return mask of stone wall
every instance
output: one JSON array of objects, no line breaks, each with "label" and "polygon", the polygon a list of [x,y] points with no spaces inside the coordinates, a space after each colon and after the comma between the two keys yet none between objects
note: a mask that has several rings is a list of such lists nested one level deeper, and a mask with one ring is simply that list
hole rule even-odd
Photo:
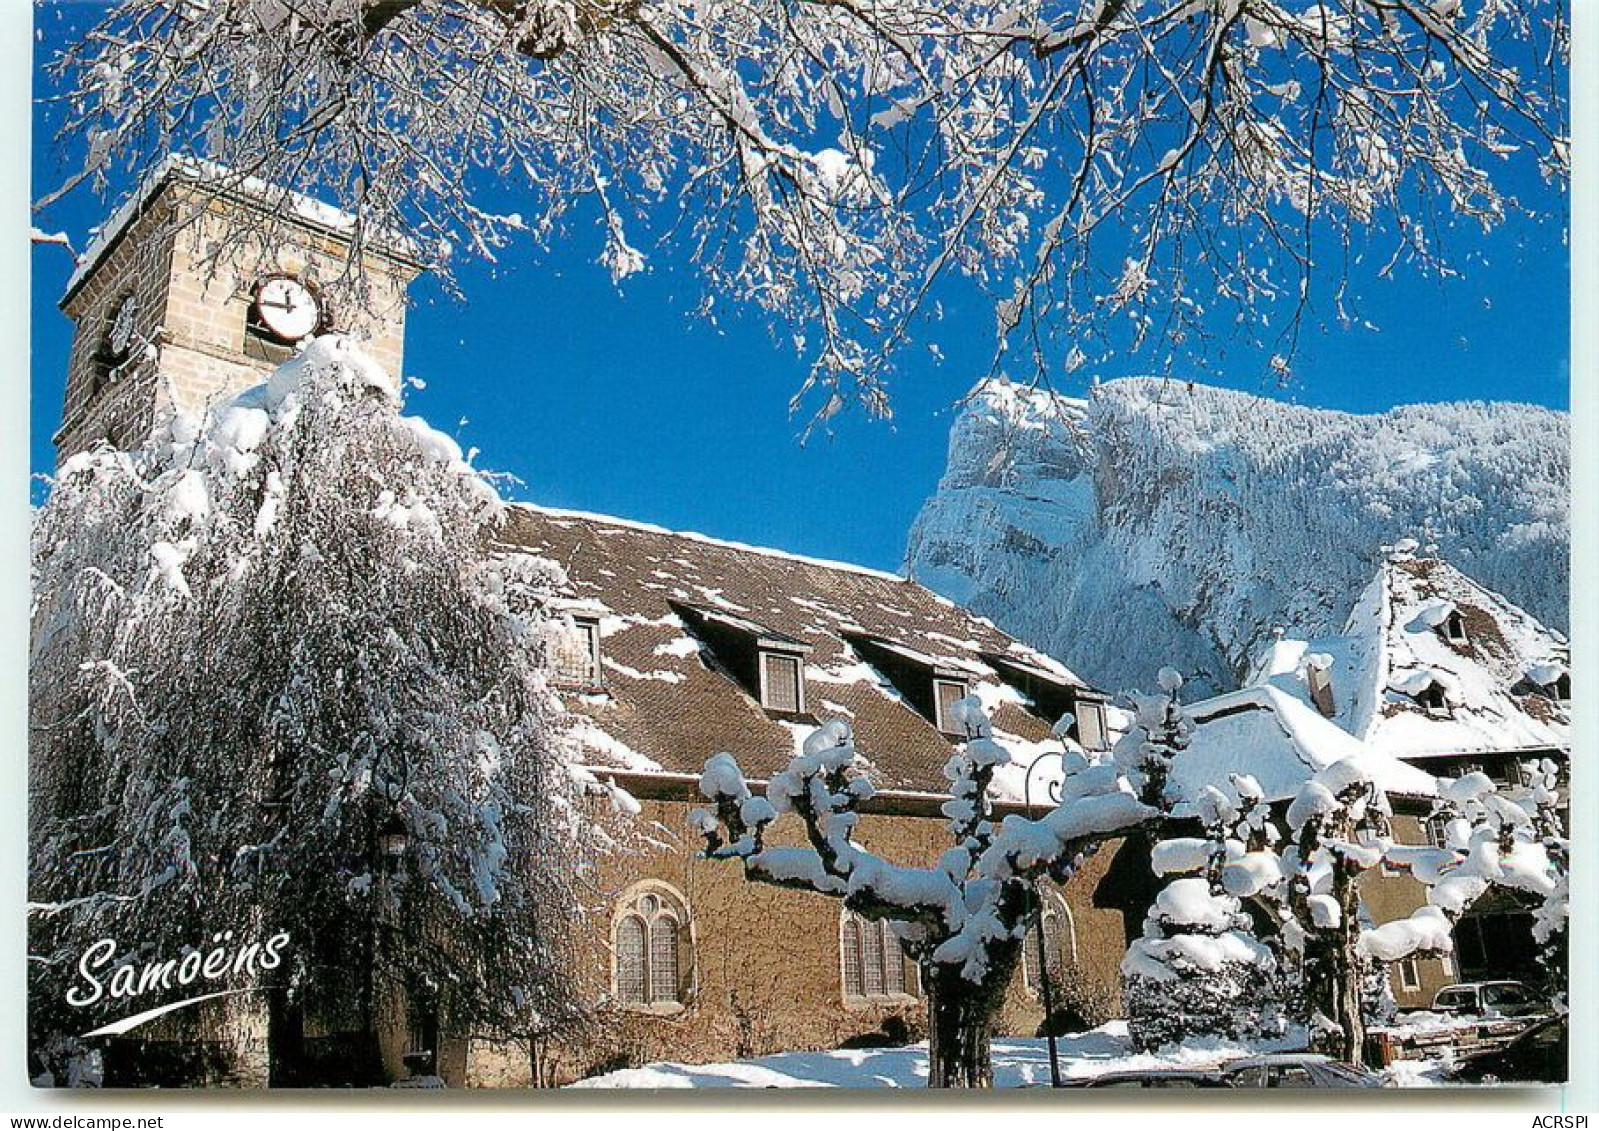
[{"label": "stone wall", "polygon": [[[841,964],[841,904],[831,897],[748,882],[738,863],[698,859],[699,844],[686,823],[691,801],[645,799],[638,823],[654,842],[607,860],[598,884],[623,898],[641,883],[663,884],[687,907],[692,941],[692,969],[686,1003],[681,1008],[645,1011],[612,1007],[612,906],[595,907],[583,924],[584,981],[601,1005],[590,1031],[580,1040],[541,1050],[537,1084],[558,1084],[604,1071],[660,1060],[707,1063],[793,1050],[831,1050],[850,1040],[880,1039],[895,1043],[926,1038],[925,1001],[917,995],[882,1001],[845,1000]],[[1119,1013],[1119,964],[1129,929],[1127,912],[1101,888],[1115,887],[1119,856],[1113,844],[1091,858],[1061,892],[1070,911],[1070,942],[1062,940],[1065,985],[1056,987],[1057,1002],[1075,1004],[1088,1025],[1097,1024]],[[858,841],[897,863],[930,865],[947,846],[943,818],[934,816],[867,814],[858,828]],[[527,1086],[536,1083],[527,1047],[474,1042],[463,1082],[471,1086]],[[1036,1035],[1045,1017],[1036,991],[1017,971],[996,1028],[1000,1035]],[[798,828],[783,821],[773,843],[794,843]]]},{"label": "stone wall", "polygon": [[[247,223],[240,215],[250,203],[226,196],[197,197],[195,188],[176,182],[156,192],[142,213],[131,219],[88,274],[63,302],[63,309],[79,326],[70,355],[62,423],[55,440],[60,461],[103,440],[123,448],[140,445],[155,422],[174,409],[193,413],[265,380],[289,351],[252,342],[246,329],[254,288],[263,275],[282,272],[308,281],[327,304],[332,328],[362,338],[373,357],[394,375],[402,371],[406,288],[417,272],[414,265],[374,250],[362,256],[360,273],[348,271],[349,244],[343,237],[306,225],[289,223],[266,248],[234,240],[221,255],[225,237]],[[125,296],[138,298],[134,351],[115,365],[105,356],[109,325]]]}]

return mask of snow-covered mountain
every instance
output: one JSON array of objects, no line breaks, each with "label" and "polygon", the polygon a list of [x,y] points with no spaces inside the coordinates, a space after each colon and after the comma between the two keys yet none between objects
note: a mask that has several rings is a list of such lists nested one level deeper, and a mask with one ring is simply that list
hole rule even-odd
[{"label": "snow-covered mountain", "polygon": [[1526,405],[1478,402],[1406,406],[1375,416],[1305,408],[1216,388],[1150,379],[1125,379],[1097,386],[1085,401],[998,381],[979,386],[952,430],[946,473],[911,529],[906,561],[915,578],[1061,659],[1090,680],[1112,691],[1150,685],[1163,664],[1199,675],[1200,690],[1232,688],[1277,625],[1304,637],[1336,633],[1372,576],[1384,545],[1411,536],[1558,630],[1568,626],[1568,416]]}]

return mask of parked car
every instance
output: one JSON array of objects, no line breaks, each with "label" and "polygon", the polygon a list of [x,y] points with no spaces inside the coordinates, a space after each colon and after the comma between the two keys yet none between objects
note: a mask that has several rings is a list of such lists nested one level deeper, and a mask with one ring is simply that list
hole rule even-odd
[{"label": "parked car", "polygon": [[1178,1069],[1154,1069],[1111,1072],[1070,1084],[1077,1087],[1126,1089],[1133,1088],[1226,1088],[1232,1086],[1220,1073],[1213,1071]]},{"label": "parked car", "polygon": [[1244,1058],[1227,1063],[1220,1070],[1227,1086],[1240,1088],[1251,1087],[1284,1088],[1377,1088],[1382,1086],[1381,1078],[1365,1069],[1318,1054],[1288,1053]]},{"label": "parked car", "polygon": [[1569,1032],[1566,1016],[1557,1016],[1533,1024],[1502,1047],[1465,1057],[1449,1074],[1449,1079],[1467,1083],[1536,1082],[1559,1083],[1568,1079]]},{"label": "parked car", "polygon": [[1451,985],[1440,989],[1435,996],[1433,1008],[1435,1012],[1465,1016],[1506,1017],[1525,1017],[1548,1011],[1546,1003],[1523,983],[1515,981],[1486,981]]}]

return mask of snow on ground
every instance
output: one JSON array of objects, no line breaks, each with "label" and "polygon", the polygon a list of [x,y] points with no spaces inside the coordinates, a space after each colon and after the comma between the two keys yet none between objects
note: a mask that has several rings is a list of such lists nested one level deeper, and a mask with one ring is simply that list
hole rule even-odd
[{"label": "snow on ground", "polygon": [[1440,1059],[1397,1060],[1382,1070],[1385,1085],[1398,1088],[1434,1087],[1450,1085],[1442,1076],[1449,1066],[1447,1061]]},{"label": "snow on ground", "polygon": [[[922,1043],[905,1047],[781,1053],[739,1062],[697,1065],[662,1062],[612,1072],[580,1081],[571,1087],[647,1089],[678,1088],[925,1088],[928,1074],[927,1044]],[[1156,1068],[1207,1067],[1257,1052],[1287,1050],[1303,1046],[1303,1033],[1250,1047],[1209,1039],[1145,1055],[1131,1051],[1125,1021],[1113,1021],[1095,1030],[1059,1037],[1058,1042],[1063,1079],[1080,1080],[1110,1072]],[[999,1038],[992,1045],[996,1088],[1012,1088],[1050,1084],[1048,1045],[1043,1038]]]}]

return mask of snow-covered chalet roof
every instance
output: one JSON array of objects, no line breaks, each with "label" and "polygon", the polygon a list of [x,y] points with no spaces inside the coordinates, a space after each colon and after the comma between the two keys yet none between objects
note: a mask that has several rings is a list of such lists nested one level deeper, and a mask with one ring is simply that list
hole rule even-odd
[{"label": "snow-covered chalet roof", "polygon": [[1347,732],[1324,717],[1309,704],[1272,686],[1256,686],[1230,692],[1190,705],[1185,709],[1195,725],[1187,747],[1172,760],[1171,782],[1186,801],[1178,807],[1181,813],[1206,784],[1226,789],[1230,774],[1252,774],[1270,801],[1292,799],[1306,781],[1331,764],[1348,759],[1361,760],[1370,778],[1391,795],[1429,797],[1436,791],[1432,776],[1394,757],[1366,748]]},{"label": "snow-covered chalet roof", "polygon": [[1248,681],[1312,705],[1311,670],[1322,667],[1330,683],[1331,719],[1354,737],[1388,754],[1402,758],[1556,750],[1569,748],[1569,707],[1556,696],[1556,682],[1567,675],[1569,652],[1565,637],[1439,558],[1419,557],[1402,549],[1389,555],[1355,604],[1342,635],[1310,641],[1281,638],[1264,651]]},{"label": "snow-covered chalet roof", "polygon": [[[671,776],[699,775],[708,756],[733,752],[752,779],[778,772],[820,721],[839,716],[850,722],[877,788],[933,796],[948,792],[942,770],[951,753],[950,742],[929,718],[933,676],[958,673],[991,712],[996,736],[1021,764],[1002,768],[995,785],[997,800],[1021,800],[1024,768],[1036,756],[1061,750],[1050,715],[990,661],[1000,657],[1049,678],[1062,696],[1094,693],[1066,667],[1004,634],[992,624],[900,575],[598,515],[518,504],[502,537],[507,548],[540,554],[560,564],[569,579],[562,610],[598,622],[601,644],[601,686],[562,689],[566,705],[581,716],[573,734],[592,768]],[[802,644],[807,718],[785,717],[763,709],[753,687],[730,670],[739,660],[719,650],[719,633],[754,647],[792,641]],[[1108,707],[1107,721],[1113,740],[1123,715]],[[1046,769],[1034,779],[1033,797],[1043,799]],[[925,670],[925,687],[907,687]]]}]

